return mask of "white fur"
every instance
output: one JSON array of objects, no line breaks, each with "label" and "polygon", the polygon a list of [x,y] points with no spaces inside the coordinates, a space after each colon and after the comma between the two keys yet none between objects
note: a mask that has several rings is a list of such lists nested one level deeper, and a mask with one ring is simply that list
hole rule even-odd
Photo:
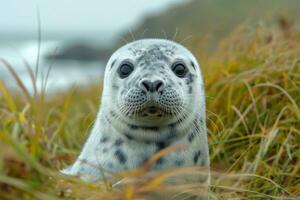
[{"label": "white fur", "polygon": [[[86,181],[94,181],[102,179],[102,176],[107,174],[111,171],[114,172],[139,167],[139,159],[146,155],[152,156],[156,150],[156,146],[152,144],[147,144],[137,141],[126,141],[123,145],[123,149],[126,153],[127,161],[126,166],[117,164],[112,154],[102,152],[103,148],[99,142],[104,133],[109,133],[110,139],[112,142],[119,138],[124,138],[122,131],[126,130],[126,124],[120,122],[120,119],[113,119],[112,124],[108,124],[104,117],[108,115],[110,109],[115,109],[116,105],[114,103],[118,97],[117,93],[112,92],[112,84],[117,81],[115,70],[110,69],[113,61],[117,58],[120,60],[130,58],[134,59],[128,49],[133,46],[138,49],[153,44],[163,44],[176,47],[176,55],[194,62],[195,64],[195,73],[198,77],[193,85],[194,95],[191,107],[190,119],[180,125],[176,130],[188,133],[195,127],[191,127],[191,121],[195,113],[200,115],[199,116],[203,121],[196,139],[193,143],[189,144],[185,136],[179,138],[172,143],[172,145],[181,144],[185,144],[189,145],[189,149],[176,153],[172,153],[166,158],[164,163],[160,168],[172,167],[172,162],[178,158],[184,159],[186,165],[193,165],[193,158],[192,154],[198,149],[204,152],[206,161],[206,166],[209,166],[208,155],[208,150],[205,120],[205,97],[203,89],[203,82],[199,66],[192,53],[182,46],[174,42],[160,39],[147,39],[133,42],[122,47],[112,55],[107,64],[105,72],[103,93],[102,95],[101,106],[98,113],[97,118],[90,135],[83,148],[78,158],[72,166],[63,170],[62,173],[67,175],[78,176]],[[139,133],[141,138],[146,137],[152,133],[141,131]],[[112,168],[107,167],[110,163],[114,164]],[[114,148],[113,144],[110,144],[110,148]],[[134,123],[131,119],[127,121]],[[138,73],[143,73],[142,71]]]}]

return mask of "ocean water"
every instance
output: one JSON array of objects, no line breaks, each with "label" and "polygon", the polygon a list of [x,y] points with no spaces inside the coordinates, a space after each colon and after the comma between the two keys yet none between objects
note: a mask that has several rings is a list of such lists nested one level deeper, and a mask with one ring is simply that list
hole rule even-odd
[{"label": "ocean water", "polygon": [[[97,47],[106,47],[112,46],[112,43],[125,33],[129,32],[142,22],[144,17],[162,12],[172,6],[187,3],[183,0],[154,0],[150,2],[142,2],[133,0],[117,1],[119,0],[105,1],[99,1],[95,0],[87,1],[58,1],[60,0],[32,2],[12,0],[0,2],[0,7],[5,8],[1,10],[0,15],[0,58],[5,59],[13,68],[29,91],[33,91],[31,80],[22,59],[26,59],[33,71],[36,71],[38,44],[37,40],[38,30],[38,23],[36,10],[38,5],[40,16],[40,20],[42,40],[39,58],[38,67],[37,86],[41,87],[43,81],[49,69],[51,70],[47,80],[47,92],[51,93],[65,90],[72,86],[80,87],[95,82],[101,84],[104,70],[107,60],[95,62],[63,61],[58,61],[52,62],[43,58],[47,54],[55,53],[55,49],[65,45],[57,41],[69,41],[80,39],[92,41]],[[16,82],[6,68],[0,61],[0,80],[4,81],[6,85],[13,89],[18,88]],[[48,39],[55,38],[56,42]],[[29,38],[36,38],[30,41]]]},{"label": "ocean water", "polygon": [[[49,60],[45,59],[45,55],[50,54],[54,54],[57,48],[60,48],[61,44],[55,41],[45,41],[41,43],[40,50],[39,59],[37,62],[38,52],[38,45],[37,41],[24,41],[16,43],[4,43],[0,44],[0,58],[8,62],[13,68],[21,80],[29,91],[33,93],[33,88],[32,81],[24,63],[24,59],[29,65],[31,70],[35,73],[38,68],[37,79],[37,87],[40,89],[47,79],[46,90],[49,93],[61,92],[72,86],[79,87],[93,83],[93,82],[101,84],[103,77],[106,61],[81,62],[74,60],[67,61]],[[0,79],[4,81],[7,86],[12,89],[18,89],[17,82],[16,82],[11,74],[2,62],[0,62]]]}]

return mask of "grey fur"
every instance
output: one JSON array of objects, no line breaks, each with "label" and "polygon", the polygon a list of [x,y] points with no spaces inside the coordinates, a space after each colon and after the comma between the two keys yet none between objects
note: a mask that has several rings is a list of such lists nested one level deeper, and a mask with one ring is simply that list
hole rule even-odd
[{"label": "grey fur", "polygon": [[[116,172],[142,166],[153,154],[167,147],[182,144],[187,145],[186,149],[176,151],[164,156],[153,165],[151,169],[155,170],[183,166],[201,165],[209,167],[209,157],[205,119],[205,99],[203,83],[199,66],[192,53],[182,46],[174,42],[161,39],[145,39],[130,43],[122,47],[113,54],[107,64],[104,81],[104,86],[101,104],[96,121],[89,137],[84,146],[83,150],[74,164],[61,172],[70,175],[77,175],[87,181],[95,181],[103,178],[99,170]],[[121,79],[116,71],[124,61],[133,63],[134,68],[129,76]],[[187,74],[180,79],[171,69],[172,64],[178,61],[184,63],[188,70]],[[152,82],[157,81],[161,84],[161,91],[146,91],[145,80]],[[206,177],[210,178],[208,173]]]}]

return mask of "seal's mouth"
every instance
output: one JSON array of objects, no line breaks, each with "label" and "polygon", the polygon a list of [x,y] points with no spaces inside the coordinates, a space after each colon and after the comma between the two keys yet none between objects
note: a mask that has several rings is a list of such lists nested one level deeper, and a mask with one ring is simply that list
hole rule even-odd
[{"label": "seal's mouth", "polygon": [[154,106],[149,106],[151,107],[147,108],[147,112],[150,114],[154,114],[158,112],[160,110],[158,108]]},{"label": "seal's mouth", "polygon": [[147,113],[151,115],[157,114],[159,112],[163,112],[163,110],[164,110],[162,105],[160,105],[160,103],[157,99],[153,98],[149,99],[151,100],[148,100],[144,106],[144,108],[142,112]]},{"label": "seal's mouth", "polygon": [[156,106],[153,105],[145,107],[141,112],[142,116],[142,117],[149,118],[160,118],[164,116],[168,115],[168,114],[162,107],[155,105]]}]

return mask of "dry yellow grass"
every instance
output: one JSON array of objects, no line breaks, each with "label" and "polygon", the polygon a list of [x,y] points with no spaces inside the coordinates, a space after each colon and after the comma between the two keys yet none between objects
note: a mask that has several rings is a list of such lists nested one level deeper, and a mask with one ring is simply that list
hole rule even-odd
[{"label": "dry yellow grass", "polygon": [[[283,25],[279,28],[261,26],[240,28],[223,40],[218,49],[208,55],[201,51],[202,41],[196,37],[192,50],[202,62],[206,84],[207,106],[207,118],[212,169],[211,199],[299,199],[300,193],[300,34],[291,27]],[[183,184],[174,186],[163,183],[164,178],[180,173],[198,173],[199,169],[184,168],[166,172],[149,173],[143,168],[114,175],[116,177],[124,177],[125,181],[117,186],[113,187],[110,180],[91,184],[84,183],[76,178],[61,177],[58,170],[72,161],[79,152],[96,115],[101,88],[93,85],[79,90],[71,89],[65,93],[47,99],[41,94],[30,95],[19,80],[18,83],[23,92],[17,95],[8,90],[4,82],[0,80],[0,194],[2,199],[146,199],[151,194],[173,192],[173,199],[183,199],[182,193],[198,193],[200,185]],[[1,65],[9,68],[9,64],[1,59]]]}]

